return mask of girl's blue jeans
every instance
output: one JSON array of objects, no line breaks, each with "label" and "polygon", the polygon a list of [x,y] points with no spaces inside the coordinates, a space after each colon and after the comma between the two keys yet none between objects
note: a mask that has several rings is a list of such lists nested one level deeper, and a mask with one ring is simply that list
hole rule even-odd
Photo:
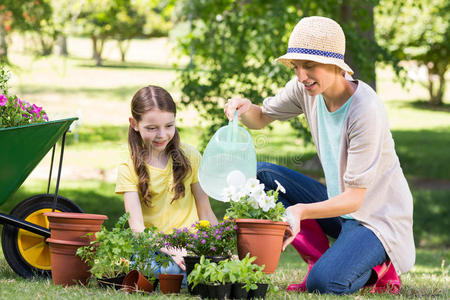
[{"label": "girl's blue jeans", "polygon": [[[372,231],[360,224],[357,220],[336,217],[317,220],[323,231],[336,240],[314,265],[308,277],[306,285],[309,292],[340,294],[349,294],[357,291],[367,284],[372,275],[372,268],[382,263],[388,259],[387,255],[382,244]],[[286,207],[300,203],[311,203],[323,201],[328,199],[326,187],[319,182],[306,176],[282,166],[264,162],[258,162],[257,171],[257,178],[265,184],[266,190],[277,189],[276,179],[286,190],[286,194],[279,192],[279,200]]]}]

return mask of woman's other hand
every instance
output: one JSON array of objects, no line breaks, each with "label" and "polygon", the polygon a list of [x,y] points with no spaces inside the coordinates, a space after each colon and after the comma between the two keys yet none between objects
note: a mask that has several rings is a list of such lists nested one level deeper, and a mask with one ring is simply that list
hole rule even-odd
[{"label": "woman's other hand", "polygon": [[287,212],[290,216],[290,222],[289,220],[290,225],[288,229],[284,238],[282,249],[283,249],[283,252],[287,246],[293,241],[296,236],[300,231],[301,211],[301,209],[299,205],[295,205],[288,207],[286,210]]},{"label": "woman's other hand", "polygon": [[238,119],[240,119],[240,116],[245,113],[249,110],[252,104],[250,100],[245,98],[231,98],[233,99],[229,99],[225,105],[224,111],[229,120],[232,121],[234,117],[234,113],[237,109],[238,113]]}]

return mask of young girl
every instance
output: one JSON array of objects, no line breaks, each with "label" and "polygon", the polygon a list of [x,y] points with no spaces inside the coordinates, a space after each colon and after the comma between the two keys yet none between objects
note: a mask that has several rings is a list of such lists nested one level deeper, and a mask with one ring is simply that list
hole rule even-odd
[{"label": "young girl", "polygon": [[[288,191],[279,198],[293,217],[291,236],[285,240],[284,247],[291,243],[309,265],[309,272],[303,282],[288,286],[288,290],[340,294],[353,293],[365,286],[372,285],[374,291],[388,290],[397,293],[401,285],[399,275],[408,271],[414,265],[415,253],[412,226],[413,200],[396,154],[386,112],[382,103],[372,88],[360,80],[349,80],[353,70],[344,62],[345,46],[345,35],[339,24],[331,19],[316,16],[301,19],[292,32],[289,40],[287,53],[276,60],[295,70],[295,76],[277,95],[265,99],[262,107],[252,104],[249,99],[230,99],[224,111],[231,120],[236,109],[243,123],[251,129],[263,128],[274,120],[287,120],[302,114],[306,116],[325,175],[326,185],[285,167],[263,162],[258,164],[257,178],[269,189],[274,188],[273,184],[277,179]],[[330,248],[326,234],[336,239]]]},{"label": "young girl", "polygon": [[[142,232],[147,227],[156,226],[161,232],[170,233],[174,228],[187,227],[200,219],[208,220],[213,225],[217,224],[217,220],[210,206],[209,199],[199,184],[197,175],[201,157],[198,151],[191,146],[180,143],[180,137],[175,125],[176,106],[170,94],[161,87],[153,86],[147,86],[139,90],[134,96],[131,103],[131,113],[128,137],[130,156],[127,162],[120,164],[115,192],[124,195],[125,211],[130,213],[129,224],[133,232]],[[180,273],[185,270],[183,258],[184,252],[170,249],[161,249],[161,251],[171,256],[175,264],[171,264],[167,273]]]}]

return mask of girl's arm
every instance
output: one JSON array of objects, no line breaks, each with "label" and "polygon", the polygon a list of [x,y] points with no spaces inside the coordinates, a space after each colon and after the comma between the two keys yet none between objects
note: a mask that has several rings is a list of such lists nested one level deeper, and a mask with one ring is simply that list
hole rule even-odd
[{"label": "girl's arm", "polygon": [[[145,229],[139,196],[137,192],[124,192],[124,198],[125,208],[126,212],[130,213],[129,224],[133,232],[143,232]],[[185,268],[183,256],[186,256],[187,254],[185,250],[171,249],[162,248],[161,252],[165,253],[171,256],[175,263],[183,270],[185,270]]]},{"label": "girl's arm", "polygon": [[288,207],[287,210],[292,215],[295,226],[291,229],[290,236],[283,242],[283,249],[290,244],[300,230],[300,221],[307,219],[318,219],[336,217],[354,212],[358,210],[362,204],[366,190],[366,188],[346,188],[344,192],[325,201],[313,203],[301,203]]},{"label": "girl's arm", "polygon": [[211,224],[212,225],[217,225],[218,223],[217,219],[214,213],[211,208],[208,195],[204,192],[199,183],[200,182],[195,182],[197,183],[191,184],[191,189],[195,199],[199,219],[202,220],[208,220]]},{"label": "girl's arm", "polygon": [[124,197],[125,211],[130,214],[129,221],[129,225],[133,232],[143,232],[145,229],[142,212],[141,205],[139,197],[138,192],[125,192]]}]

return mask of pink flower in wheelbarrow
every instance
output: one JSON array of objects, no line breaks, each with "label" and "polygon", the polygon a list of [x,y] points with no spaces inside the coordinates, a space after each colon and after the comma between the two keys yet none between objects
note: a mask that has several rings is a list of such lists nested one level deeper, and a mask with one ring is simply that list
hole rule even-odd
[{"label": "pink flower in wheelbarrow", "polygon": [[39,107],[34,104],[33,103],[30,113],[35,113],[38,119],[40,118],[40,112],[42,111],[42,107]]},{"label": "pink flower in wheelbarrow", "polygon": [[5,106],[8,101],[7,97],[3,94],[1,94],[0,97],[0,106]]}]

